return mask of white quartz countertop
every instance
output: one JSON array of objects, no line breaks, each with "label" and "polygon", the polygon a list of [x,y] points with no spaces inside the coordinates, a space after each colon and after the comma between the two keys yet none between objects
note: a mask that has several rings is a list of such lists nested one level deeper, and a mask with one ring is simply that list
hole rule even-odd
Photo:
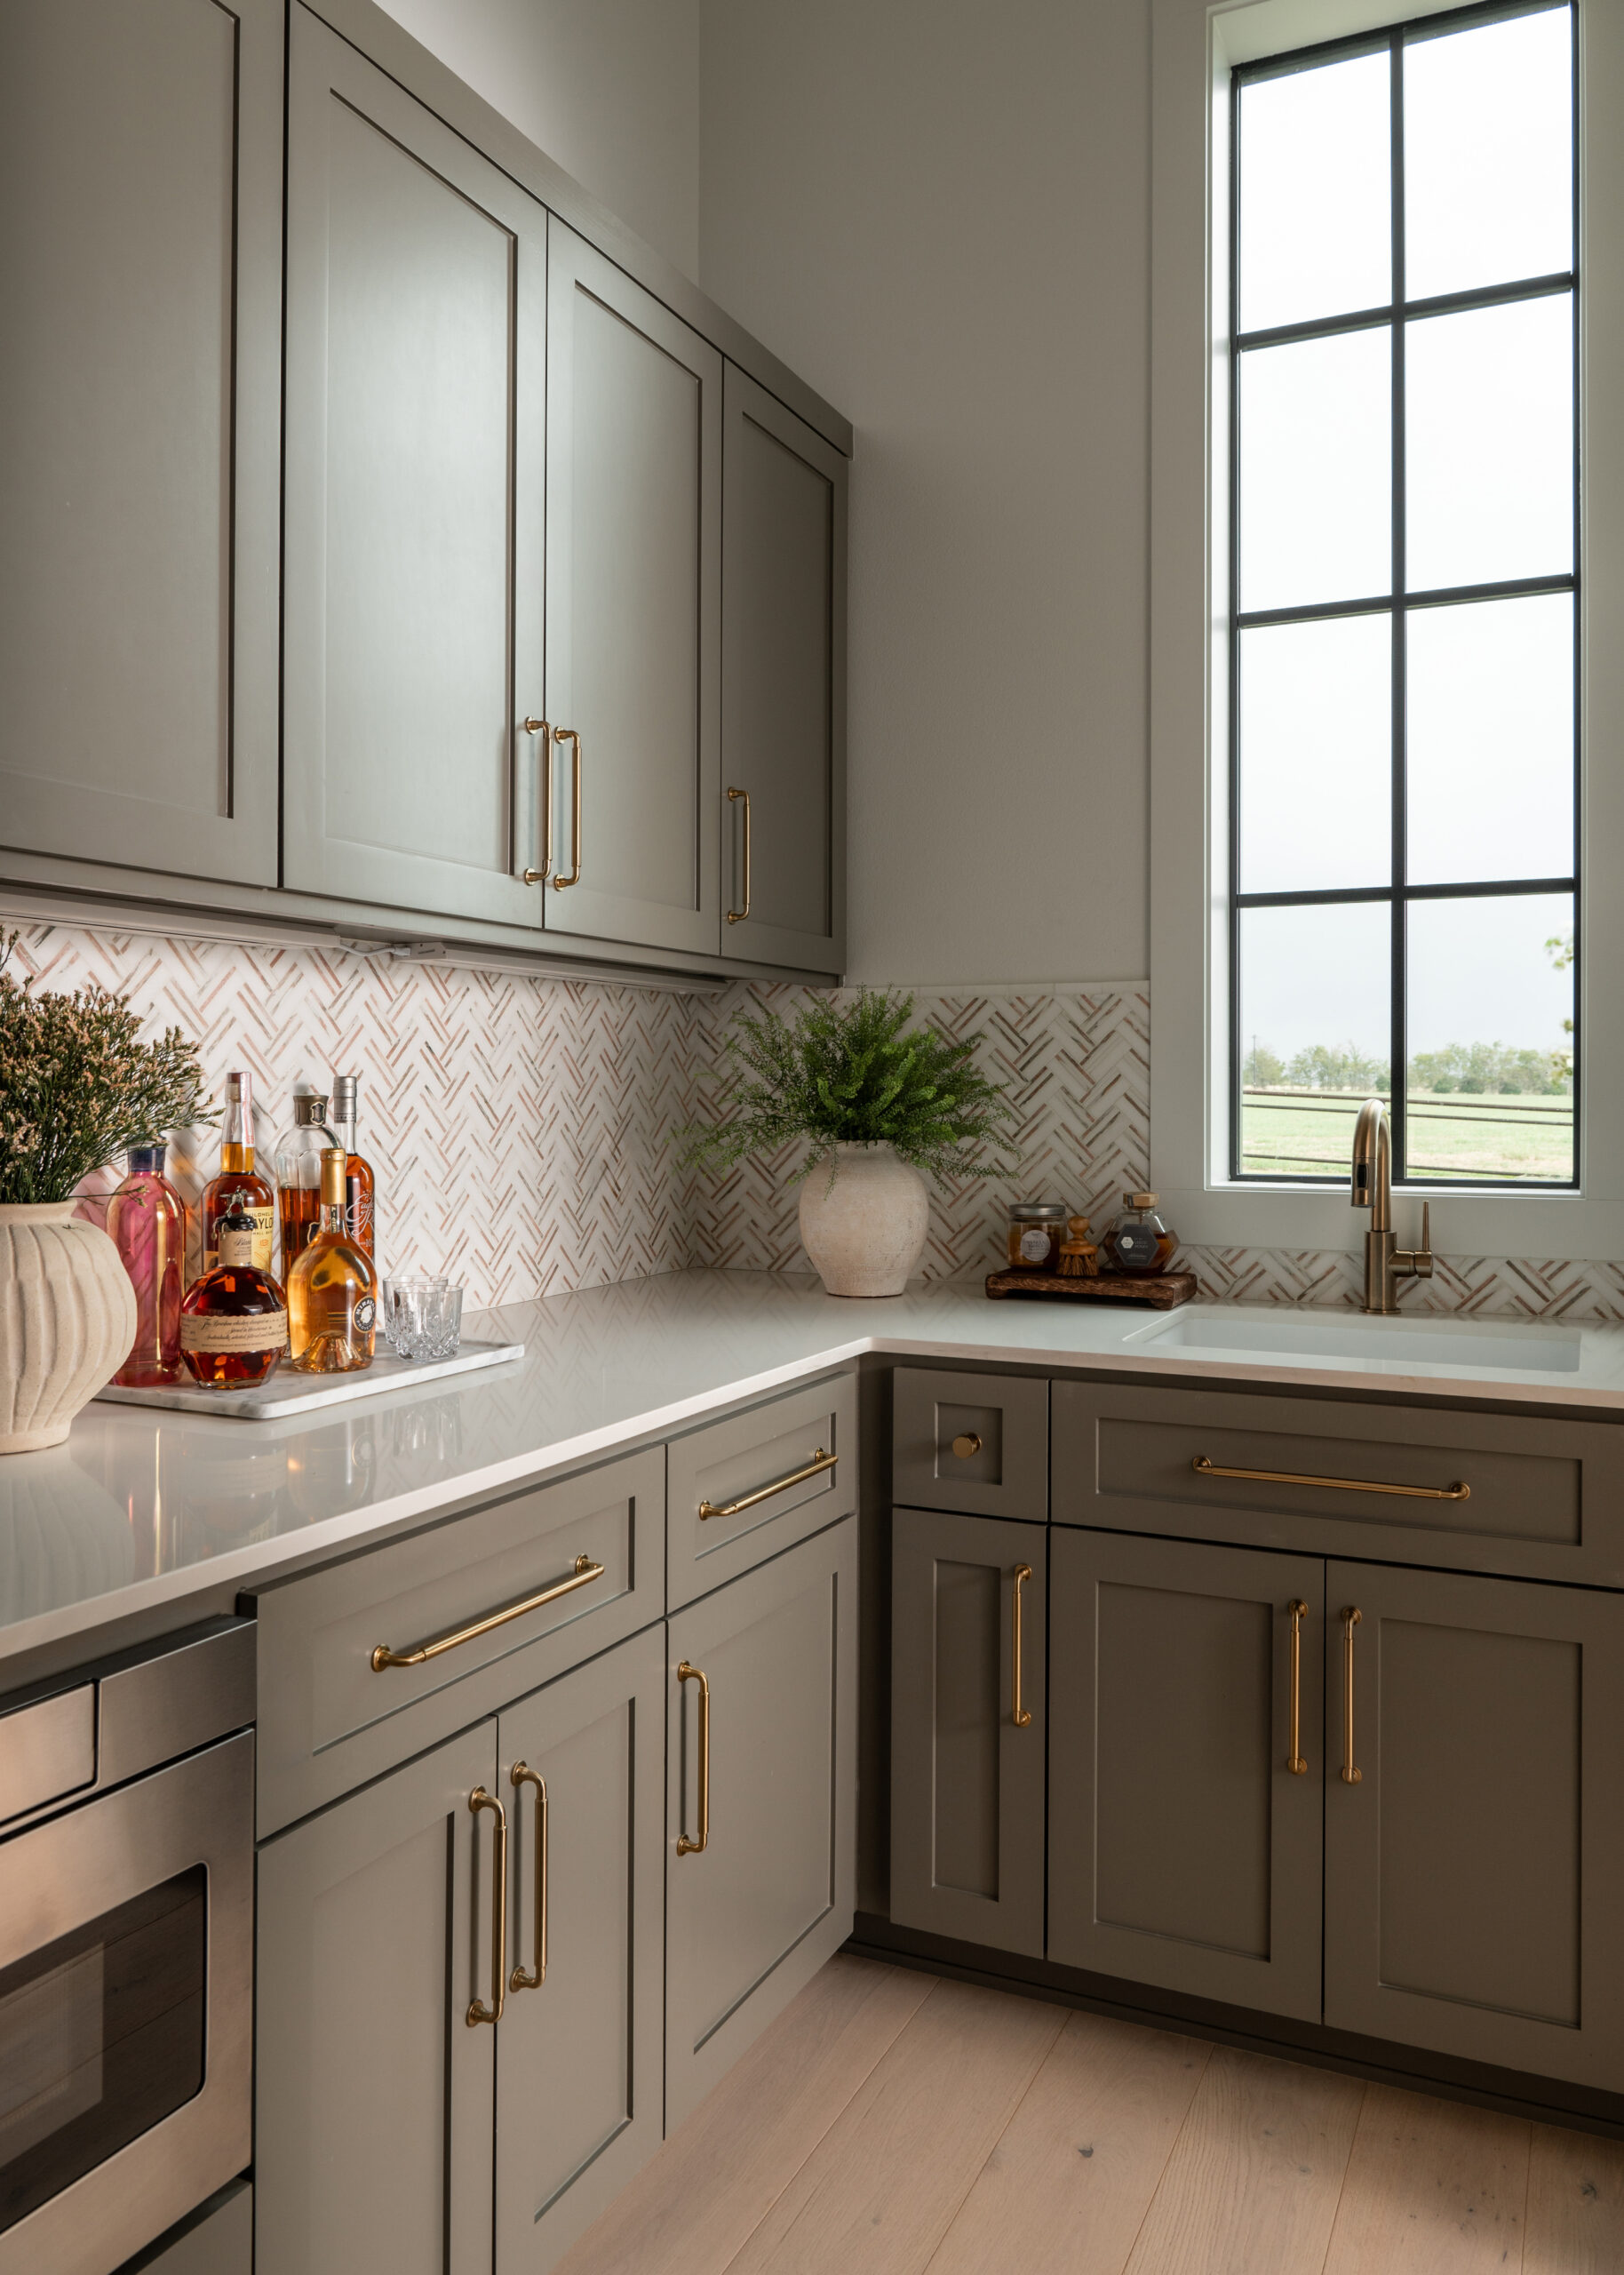
[{"label": "white quartz countertop", "polygon": [[84,1634],[91,1657],[99,1627],[171,1604],[182,1624],[188,1596],[225,1585],[244,1585],[403,1529],[451,1503],[486,1497],[686,1427],[726,1402],[761,1395],[864,1354],[1128,1371],[1148,1377],[1485,1401],[1624,1417],[1624,1329],[1430,1319],[1367,1321],[1349,1313],[1202,1304],[1164,1313],[1126,1305],[987,1299],[979,1285],[929,1285],[895,1300],[835,1300],[810,1276],[695,1271],[628,1282],[484,1313],[467,1323],[473,1334],[524,1342],[522,1359],[465,1378],[410,1385],[320,1415],[255,1423],[100,1403],[84,1409],[64,1447],[0,1458],[0,1658]]}]

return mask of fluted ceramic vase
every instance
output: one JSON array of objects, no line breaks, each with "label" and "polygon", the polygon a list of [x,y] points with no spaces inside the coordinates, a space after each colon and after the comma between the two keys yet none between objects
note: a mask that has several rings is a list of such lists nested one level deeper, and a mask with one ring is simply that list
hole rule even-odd
[{"label": "fluted ceramic vase", "polygon": [[928,1225],[928,1198],[924,1180],[918,1169],[898,1158],[889,1145],[840,1144],[833,1160],[815,1166],[802,1184],[799,1210],[801,1240],[829,1294],[845,1297],[901,1296],[924,1248]]},{"label": "fluted ceramic vase", "polygon": [[51,1204],[0,1204],[0,1453],[24,1452],[56,1444],[67,1438],[73,1417],[111,1377],[131,1347],[137,1323],[134,1291],[112,1240],[100,1229],[75,1217],[72,1201]]}]

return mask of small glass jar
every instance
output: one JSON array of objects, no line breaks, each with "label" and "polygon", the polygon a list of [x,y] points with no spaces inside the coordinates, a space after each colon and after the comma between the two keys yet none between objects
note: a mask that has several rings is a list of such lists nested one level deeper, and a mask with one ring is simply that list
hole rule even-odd
[{"label": "small glass jar", "polygon": [[1009,1268],[1017,1272],[1055,1272],[1068,1214],[1063,1204],[1017,1201],[1009,1206],[1007,1250]]},{"label": "small glass jar", "polygon": [[1176,1235],[1157,1213],[1158,1194],[1142,1192],[1124,1193],[1125,1209],[1111,1225],[1100,1244],[1100,1260],[1107,1269],[1140,1275],[1152,1275],[1166,1271],[1179,1247]]}]

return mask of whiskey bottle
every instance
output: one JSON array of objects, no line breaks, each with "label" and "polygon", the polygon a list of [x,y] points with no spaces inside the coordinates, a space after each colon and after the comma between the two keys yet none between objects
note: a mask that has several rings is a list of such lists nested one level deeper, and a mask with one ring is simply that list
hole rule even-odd
[{"label": "whiskey bottle", "polygon": [[334,1075],[332,1128],[335,1141],[346,1151],[345,1229],[370,1258],[375,1256],[375,1185],[372,1166],[357,1152],[358,1095],[359,1074]]},{"label": "whiskey bottle", "polygon": [[293,1096],[293,1127],[278,1145],[275,1164],[281,1226],[282,1280],[286,1288],[296,1258],[319,1227],[321,1207],[321,1156],[338,1142],[328,1122],[328,1098],[318,1094],[300,1092]]},{"label": "whiskey bottle", "polygon": [[269,1276],[274,1267],[275,1227],[275,1193],[271,1185],[256,1169],[251,1105],[251,1078],[247,1071],[236,1071],[227,1074],[219,1173],[206,1185],[201,1201],[203,1270],[206,1275],[220,1262],[217,1233],[223,1218],[234,1210],[247,1215],[254,1238],[252,1263],[260,1273]]},{"label": "whiskey bottle", "polygon": [[259,1231],[247,1209],[233,1209],[218,1221],[219,1263],[195,1283],[181,1303],[180,1345],[183,1361],[193,1377],[206,1388],[231,1388],[256,1385],[269,1376],[287,1349],[288,1317],[282,1287],[252,1261]]},{"label": "whiskey bottle", "polygon": [[371,1365],[374,1353],[378,1283],[370,1256],[346,1229],[347,1155],[339,1145],[323,1152],[322,1158],[322,1210],[319,1228],[295,1261],[288,1289],[291,1363],[298,1370],[314,1373],[361,1370]]}]

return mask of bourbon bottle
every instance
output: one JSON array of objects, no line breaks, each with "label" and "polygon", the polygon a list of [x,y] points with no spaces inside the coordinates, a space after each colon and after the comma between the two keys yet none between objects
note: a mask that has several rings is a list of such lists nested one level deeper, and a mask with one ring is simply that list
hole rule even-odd
[{"label": "bourbon bottle", "polygon": [[288,1348],[288,1315],[281,1286],[252,1261],[259,1231],[246,1208],[223,1214],[216,1225],[219,1262],[195,1283],[181,1305],[180,1339],[182,1359],[192,1377],[206,1388],[233,1388],[258,1385],[272,1372]]},{"label": "bourbon bottle", "polygon": [[346,1153],[345,1227],[350,1238],[362,1247],[370,1259],[375,1256],[375,1180],[371,1166],[357,1151],[358,1097],[359,1074],[334,1074],[331,1123],[334,1138]]},{"label": "bourbon bottle", "polygon": [[274,1188],[256,1169],[251,1106],[251,1076],[244,1070],[227,1074],[219,1173],[205,1186],[201,1203],[203,1274],[212,1271],[220,1260],[217,1232],[225,1217],[235,1209],[247,1217],[253,1234],[252,1265],[268,1277],[275,1267],[275,1209]]},{"label": "bourbon bottle", "polygon": [[314,1373],[360,1370],[370,1366],[374,1357],[378,1281],[370,1257],[346,1229],[347,1157],[341,1145],[325,1151],[322,1157],[322,1209],[320,1227],[295,1260],[288,1288],[291,1362],[297,1370]]},{"label": "bourbon bottle", "polygon": [[321,1212],[321,1161],[322,1153],[335,1145],[337,1138],[328,1123],[328,1098],[315,1093],[299,1092],[293,1097],[293,1128],[278,1146],[275,1163],[281,1223],[281,1275],[284,1289],[288,1286],[296,1258],[318,1229]]}]

